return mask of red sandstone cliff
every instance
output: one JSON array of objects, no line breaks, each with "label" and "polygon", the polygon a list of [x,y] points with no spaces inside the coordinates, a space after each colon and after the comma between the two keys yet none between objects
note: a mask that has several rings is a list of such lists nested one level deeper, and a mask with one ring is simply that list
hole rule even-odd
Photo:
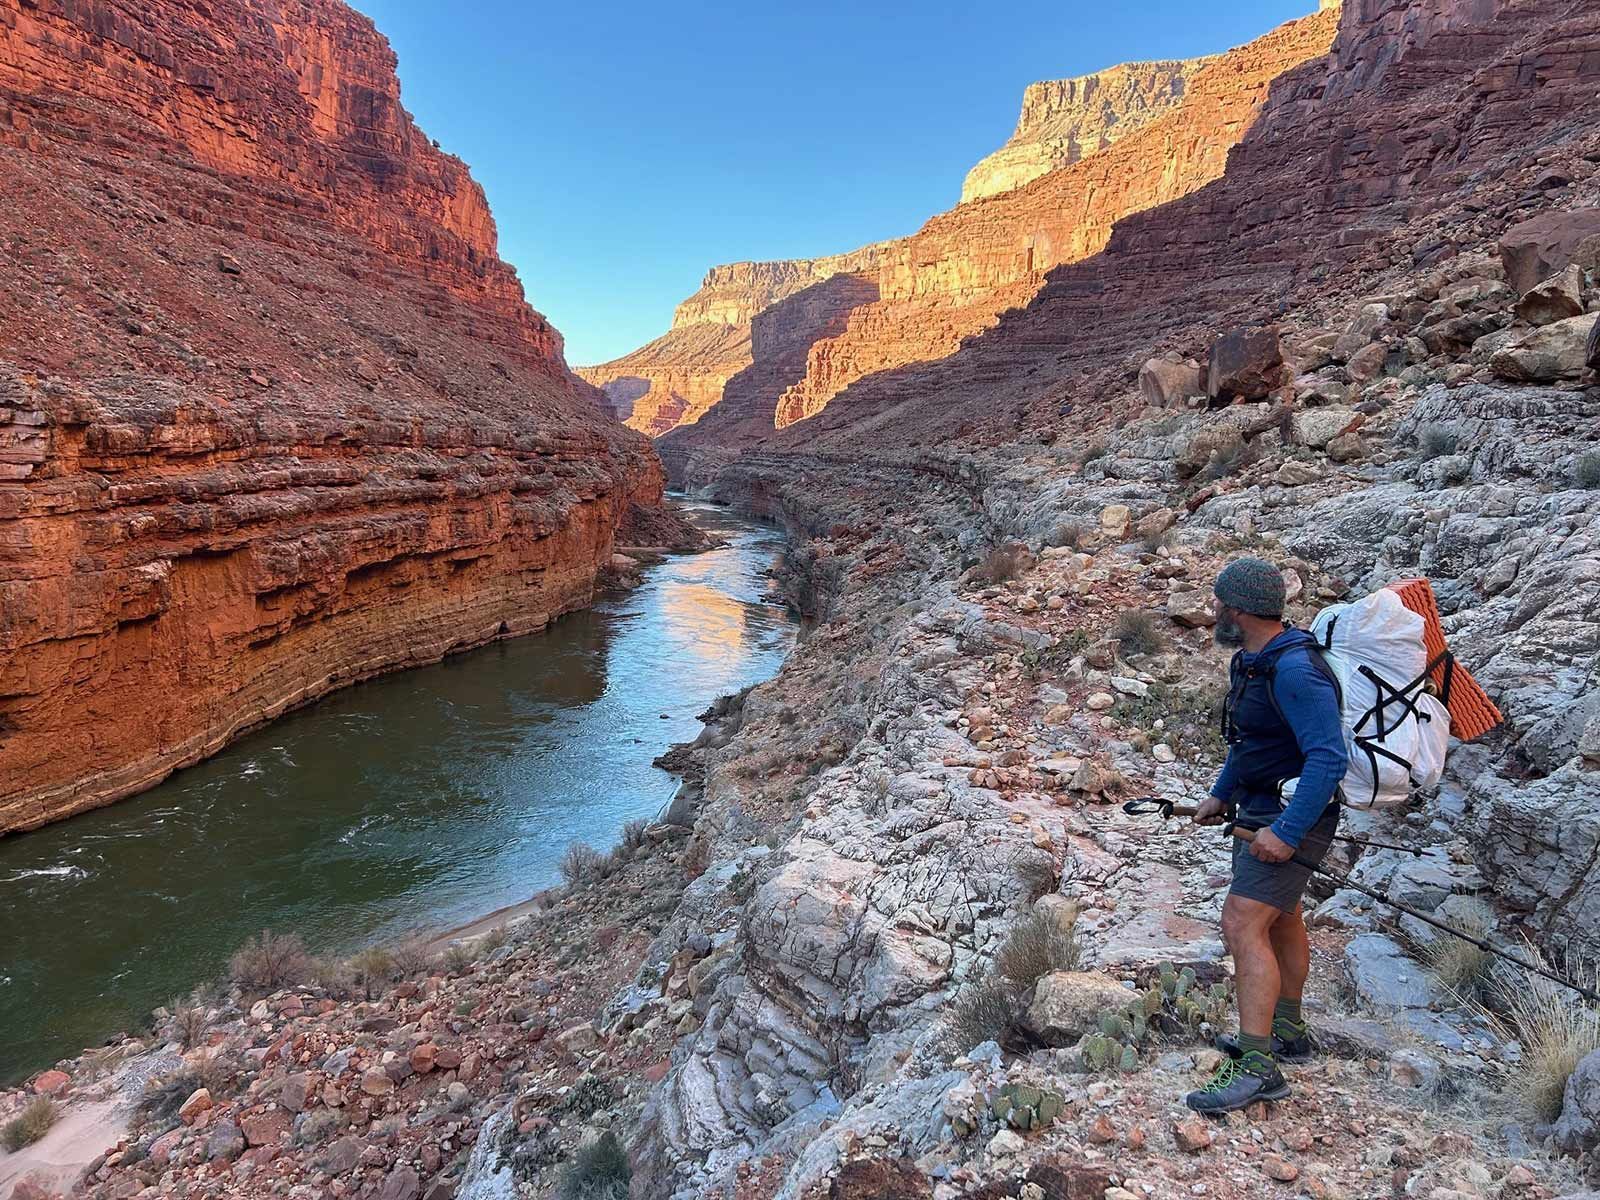
[{"label": "red sandstone cliff", "polygon": [[[870,247],[871,261],[850,266],[862,285],[838,295],[852,302],[774,342],[790,361],[737,375],[733,372],[762,359],[741,342],[737,353],[715,358],[678,328],[636,353],[585,376],[619,397],[637,398],[631,424],[656,436],[693,424],[668,438],[664,452],[671,460],[690,447],[747,445],[822,411],[836,394],[866,376],[950,357],[961,344],[1037,294],[1051,268],[1099,253],[1118,219],[1197,190],[1222,174],[1228,151],[1249,129],[1275,78],[1329,49],[1338,13],[1324,12],[1292,22],[1229,54],[1187,63],[1133,64],[1086,78],[1032,86],[1010,147],[973,168],[964,193],[982,196],[933,218],[913,236]],[[793,325],[775,310],[771,325]],[[791,359],[799,351],[806,359],[797,369]]]},{"label": "red sandstone cliff", "polygon": [[1005,144],[975,165],[964,180],[961,197],[963,203],[1010,191],[1104,149],[1176,109],[1194,76],[1211,60],[1203,59],[1129,63],[1081,77],[1033,83],[1026,88],[1017,128]]},{"label": "red sandstone cliff", "polygon": [[[1104,421],[1143,360],[1159,350],[1201,355],[1219,328],[1272,315],[1284,306],[1316,306],[1332,295],[1360,295],[1362,272],[1442,260],[1466,242],[1496,236],[1530,201],[1505,179],[1547,153],[1559,164],[1561,142],[1594,121],[1593,63],[1600,60],[1600,12],[1580,0],[1346,0],[1332,52],[1278,77],[1258,120],[1228,156],[1226,171],[1214,183],[1165,205],[1120,219],[1101,253],[1058,267],[1036,297],[948,358],[858,376],[820,415],[784,430],[729,442],[807,451],[940,444],[959,438],[996,442]],[[706,421],[662,449],[680,469],[690,454],[713,446]],[[1097,158],[1124,151],[1133,138]]]},{"label": "red sandstone cliff", "polygon": [[0,0],[0,240],[5,246],[0,368],[0,832],[35,825],[136,791],[286,709],[347,682],[539,626],[587,599],[629,507],[659,500],[660,468],[644,440],[606,419],[596,394],[566,371],[558,334],[526,304],[514,272],[497,258],[494,220],[464,164],[434,147],[401,107],[393,53],[368,20],[333,0]]},{"label": "red sandstone cliff", "polygon": [[[603,390],[614,413],[631,427],[654,437],[695,422],[722,401],[727,384],[756,360],[752,326],[757,315],[800,293],[812,291],[812,309],[818,298],[837,294],[854,298],[860,288],[818,287],[840,275],[871,277],[881,246],[871,245],[854,252],[817,259],[734,263],[711,268],[698,291],[677,307],[671,329],[663,336],[621,358],[596,366],[577,369],[580,376]],[[780,318],[762,341],[767,350],[774,348],[770,331]],[[847,308],[832,314],[841,319]]]}]

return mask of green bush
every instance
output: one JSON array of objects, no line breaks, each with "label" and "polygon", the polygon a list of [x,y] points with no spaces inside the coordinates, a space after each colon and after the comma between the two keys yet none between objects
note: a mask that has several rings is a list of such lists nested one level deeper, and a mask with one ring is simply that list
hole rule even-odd
[{"label": "green bush", "polygon": [[0,1128],[0,1142],[8,1152],[14,1153],[40,1140],[46,1135],[57,1119],[58,1115],[55,1105],[48,1097],[40,1096],[29,1102],[20,1115]]},{"label": "green bush", "polygon": [[1157,653],[1166,646],[1166,638],[1160,621],[1150,612],[1136,609],[1122,611],[1116,623],[1114,635],[1120,642],[1120,649],[1124,655],[1147,655]]},{"label": "green bush", "polygon": [[614,1133],[608,1129],[592,1142],[578,1149],[561,1174],[556,1191],[559,1200],[627,1200],[632,1173],[625,1151]]}]

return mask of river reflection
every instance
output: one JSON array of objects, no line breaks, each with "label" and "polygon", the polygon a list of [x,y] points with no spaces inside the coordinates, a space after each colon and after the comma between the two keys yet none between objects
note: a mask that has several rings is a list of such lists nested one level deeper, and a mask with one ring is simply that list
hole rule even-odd
[{"label": "river reflection", "polygon": [[560,854],[576,838],[607,847],[628,819],[654,815],[671,796],[676,781],[650,764],[668,746],[698,733],[697,715],[717,696],[772,676],[793,642],[793,627],[767,594],[765,574],[780,548],[776,532],[707,507],[691,506],[699,523],[730,538],[725,549],[670,560],[650,570],[642,588],[561,620],[543,635],[499,644],[345,690],[282,720],[134,799],[0,844],[0,1083],[139,1024],[151,1008],[222,970],[231,951],[261,927],[296,931],[316,950],[340,952],[420,926],[449,926],[525,898],[556,880]]}]

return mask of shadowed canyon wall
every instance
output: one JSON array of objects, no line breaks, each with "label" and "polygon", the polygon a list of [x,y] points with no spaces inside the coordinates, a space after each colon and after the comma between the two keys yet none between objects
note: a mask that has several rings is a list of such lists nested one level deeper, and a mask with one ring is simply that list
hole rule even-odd
[{"label": "shadowed canyon wall", "polygon": [[[1221,175],[1229,148],[1249,129],[1275,78],[1329,49],[1338,14],[1326,11],[1288,24],[1229,54],[1187,63],[1131,64],[1082,79],[1034,85],[1028,92],[1017,132],[1006,148],[974,169],[965,190],[984,195],[931,219],[916,235],[872,247],[871,271],[858,267],[877,292],[841,314],[844,328],[816,339],[808,349],[805,370],[779,391],[745,395],[728,405],[727,376],[704,371],[677,347],[672,334],[607,368],[608,373],[640,375],[621,365],[643,355],[661,373],[693,374],[701,405],[695,428],[669,437],[662,453],[670,463],[691,447],[738,445],[818,414],[841,390],[869,375],[950,356],[970,337],[992,326],[1001,313],[1029,302],[1053,267],[1098,253],[1118,219],[1194,191]],[[1050,164],[1034,179],[1011,162],[1014,152]],[[662,420],[647,428],[658,436],[682,422]]]},{"label": "shadowed canyon wall", "polygon": [[839,275],[872,276],[882,245],[870,245],[855,252],[816,259],[736,263],[712,267],[703,280],[700,290],[677,306],[672,327],[664,336],[621,358],[599,366],[579,368],[578,375],[603,390],[614,413],[628,425],[653,437],[695,422],[722,401],[727,383],[753,363],[752,324],[756,315],[798,293]]},{"label": "shadowed canyon wall", "polygon": [[603,414],[599,395],[569,374],[557,332],[526,304],[514,271],[497,258],[495,222],[464,165],[429,142],[401,106],[393,52],[368,20],[334,0],[0,0],[0,240],[5,246],[0,364],[0,832],[31,826],[138,791],[276,714],[347,682],[537,627],[589,598],[623,518],[660,500],[661,470],[647,443]]}]

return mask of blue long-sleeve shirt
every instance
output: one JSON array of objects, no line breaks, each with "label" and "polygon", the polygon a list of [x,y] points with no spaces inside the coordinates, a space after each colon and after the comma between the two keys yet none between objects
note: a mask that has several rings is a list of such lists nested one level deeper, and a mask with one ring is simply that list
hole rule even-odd
[{"label": "blue long-sleeve shirt", "polygon": [[[1279,651],[1279,639],[1304,637],[1291,630],[1273,639],[1259,654],[1277,654],[1272,684],[1277,706],[1293,734],[1304,761],[1292,800],[1272,821],[1271,830],[1288,845],[1296,847],[1325,812],[1349,767],[1337,688],[1310,657],[1313,651],[1301,645]],[[1213,796],[1230,801],[1239,784],[1232,752],[1212,789]],[[1248,669],[1257,656],[1244,653],[1240,664]]]}]

